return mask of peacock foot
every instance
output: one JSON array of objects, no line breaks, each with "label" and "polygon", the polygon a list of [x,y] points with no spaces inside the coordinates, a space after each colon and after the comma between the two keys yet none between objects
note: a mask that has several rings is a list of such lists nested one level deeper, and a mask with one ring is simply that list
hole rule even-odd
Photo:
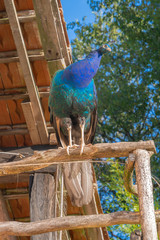
[{"label": "peacock foot", "polygon": [[70,147],[70,145],[66,147],[67,154],[70,155],[69,150],[70,149],[74,149],[80,146],[76,144],[72,145]]}]

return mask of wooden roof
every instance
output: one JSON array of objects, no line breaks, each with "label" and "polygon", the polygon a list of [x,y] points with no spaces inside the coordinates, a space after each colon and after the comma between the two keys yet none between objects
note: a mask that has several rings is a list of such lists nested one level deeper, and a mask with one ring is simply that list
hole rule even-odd
[{"label": "wooden roof", "polygon": [[[72,63],[71,50],[65,23],[63,16],[63,12],[60,0],[55,0],[51,1],[47,0],[0,0],[0,150],[6,153],[0,153],[0,163],[4,162],[20,160],[21,154],[24,156],[32,155],[35,149],[40,150],[40,144],[42,149],[54,147],[49,144],[55,145],[56,142],[53,128],[49,123],[48,100],[50,83],[54,72],[67,66]],[[5,211],[2,203],[5,203],[6,212],[7,218],[19,221],[30,221],[28,187],[29,189],[29,173],[0,177],[0,221],[4,220],[2,215]],[[93,201],[88,207],[82,208],[78,208],[72,207],[68,197],[68,203],[67,214],[97,214],[102,212],[99,198],[97,188],[95,188],[95,196]],[[96,239],[96,235],[101,237],[97,239],[109,239],[107,232],[104,228],[100,230],[95,229],[80,231],[70,231],[70,239]],[[9,238],[5,239],[29,239],[29,237],[23,237]],[[20,155],[9,154],[11,153],[20,153]],[[1,235],[0,240],[5,240]],[[39,145],[38,147],[33,145]],[[94,181],[96,185],[96,179]]]}]

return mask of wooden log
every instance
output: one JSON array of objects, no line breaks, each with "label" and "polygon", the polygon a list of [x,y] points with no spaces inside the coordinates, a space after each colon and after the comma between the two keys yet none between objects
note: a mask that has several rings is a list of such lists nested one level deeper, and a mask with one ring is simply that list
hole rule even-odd
[{"label": "wooden log", "polygon": [[157,224],[158,236],[160,240],[160,222],[158,222]]},{"label": "wooden log", "polygon": [[117,157],[126,157],[128,156],[130,152],[132,152],[137,149],[144,149],[148,151],[152,151],[156,153],[155,144],[154,146],[154,141],[150,140],[152,141],[136,142],[129,142],[107,143],[103,143],[92,145],[88,145],[84,147],[84,151],[82,155],[80,155],[80,147],[74,148],[70,148],[70,155],[68,155],[66,149],[56,149],[52,150],[52,149],[45,151],[35,152],[33,156],[24,159],[20,161],[10,163],[0,164],[0,176],[3,176],[7,174],[17,174],[22,172],[38,170],[39,169],[44,168],[50,165],[55,164],[70,162],[79,161],[86,161],[86,159],[104,158]]},{"label": "wooden log", "polygon": [[34,114],[37,124],[38,129],[42,144],[48,144],[48,133],[42,109],[37,91],[33,75],[29,61],[22,33],[18,19],[15,6],[13,0],[4,0],[5,6],[8,16],[15,43],[19,57],[23,73],[24,73],[24,77],[25,81],[32,104]]},{"label": "wooden log", "polygon": [[[0,235],[6,234],[10,235],[23,236],[29,236],[44,233],[63,230],[69,230],[86,228],[105,227],[114,225],[125,224],[140,224],[140,214],[137,212],[129,212],[121,211],[123,212],[118,212],[107,214],[92,215],[86,216],[73,216],[61,217],[50,219],[42,220],[37,222],[25,223],[12,221],[8,222],[0,222]],[[156,211],[155,213],[157,222],[160,222],[160,211]]]},{"label": "wooden log", "polygon": [[[34,224],[33,222],[42,220],[47,219],[53,218],[55,217],[54,212],[55,214],[55,201],[56,197],[55,192],[55,183],[54,178],[51,174],[47,174],[37,173],[35,174],[34,175],[34,179],[31,193],[30,206],[30,218],[32,223],[30,224]],[[34,240],[55,240],[56,238],[56,231],[55,233],[49,232],[51,233],[45,233],[40,235],[32,236],[31,239]]]},{"label": "wooden log", "polygon": [[136,177],[138,189],[139,204],[140,210],[140,220],[142,227],[143,239],[146,240],[152,240],[150,239],[158,240],[157,233],[156,222],[154,208],[153,193],[153,189],[151,176],[150,163],[150,157],[149,153],[145,150],[141,149],[137,149],[137,150],[133,152],[136,154],[136,164],[135,162]]},{"label": "wooden log", "polygon": [[22,102],[21,104],[25,118],[28,130],[32,141],[33,145],[37,145],[41,144],[41,141],[37,127],[37,124],[34,116],[31,102]]},{"label": "wooden log", "polygon": [[124,183],[126,190],[135,195],[138,196],[138,194],[137,185],[134,185],[133,182],[133,172],[135,164],[135,158],[136,158],[135,154],[131,153],[130,153],[125,165],[124,176]]},{"label": "wooden log", "polygon": [[[10,220],[7,209],[6,210],[6,206],[4,198],[2,194],[2,192],[0,189],[0,221],[8,221]],[[7,236],[4,232],[4,235],[0,237],[1,240],[15,240],[18,239],[14,236]]]}]

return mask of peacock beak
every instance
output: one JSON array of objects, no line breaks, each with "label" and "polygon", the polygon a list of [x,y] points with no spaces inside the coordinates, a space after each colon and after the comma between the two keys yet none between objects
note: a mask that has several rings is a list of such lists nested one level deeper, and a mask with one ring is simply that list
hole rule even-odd
[{"label": "peacock beak", "polygon": [[109,47],[107,47],[106,50],[111,51],[111,48]]},{"label": "peacock beak", "polygon": [[102,46],[104,47],[103,48],[108,51],[111,51],[111,48],[106,44]]}]

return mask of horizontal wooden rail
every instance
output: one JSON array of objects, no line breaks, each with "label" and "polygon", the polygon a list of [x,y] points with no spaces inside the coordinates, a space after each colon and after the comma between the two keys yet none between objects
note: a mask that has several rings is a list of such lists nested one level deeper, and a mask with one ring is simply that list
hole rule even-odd
[{"label": "horizontal wooden rail", "polygon": [[52,149],[45,151],[43,151],[35,152],[33,156],[23,159],[22,160],[10,163],[0,164],[0,176],[3,176],[9,174],[17,174],[28,171],[32,171],[47,167],[48,166],[54,164],[70,162],[77,161],[86,161],[86,159],[106,158],[117,157],[126,157],[132,152],[137,149],[143,149],[156,153],[155,144],[154,146],[154,141],[150,140],[152,141],[129,142],[109,143],[103,143],[92,145],[88,145],[84,147],[84,152],[81,156],[80,153],[80,147],[74,148],[70,148],[70,155],[68,155],[66,149]]},{"label": "horizontal wooden rail", "polygon": [[[65,230],[69,230],[86,228],[105,227],[120,224],[140,224],[140,216],[138,212],[129,212],[121,211],[123,212],[118,212],[107,214],[92,215],[82,216],[73,216],[61,217],[34,222],[26,223],[11,221],[4,222],[0,222],[0,235],[7,234],[5,235],[24,236],[29,236],[39,234],[56,231]],[[155,213],[157,222],[160,222],[160,211],[156,211]]]},{"label": "horizontal wooden rail", "polygon": [[[17,128],[19,127],[15,128],[8,127],[8,129],[6,125],[6,130],[4,125],[4,129],[0,128],[0,136],[13,135],[18,135],[16,134],[24,135],[29,133],[28,128],[27,130],[27,126],[25,127],[21,126],[23,127],[19,126],[21,127]],[[53,127],[47,127],[48,133],[53,133],[55,132]],[[21,125],[26,125],[24,124],[23,124]]]},{"label": "horizontal wooden rail", "polygon": [[[6,94],[0,95],[0,100],[9,100],[7,99],[12,100],[24,99],[30,96],[29,95],[28,93],[27,93],[23,93],[25,94]],[[49,97],[49,92],[39,92],[40,99],[41,98]]]},{"label": "horizontal wooden rail", "polygon": [[[0,96],[11,94],[23,94],[27,93],[27,89],[24,87],[20,87],[22,88],[12,88],[4,89],[0,89]],[[41,93],[39,92],[44,92],[49,93],[50,89],[50,88],[49,86],[45,86],[43,87],[39,87],[37,88],[38,92],[39,95]]]},{"label": "horizontal wooden rail", "polygon": [[[35,12],[34,10],[25,10],[21,11],[18,11],[17,13],[19,22],[23,23],[28,22],[30,22],[36,19]],[[9,21],[6,11],[2,11],[1,13],[0,11],[0,24],[8,24],[9,22]]]}]

